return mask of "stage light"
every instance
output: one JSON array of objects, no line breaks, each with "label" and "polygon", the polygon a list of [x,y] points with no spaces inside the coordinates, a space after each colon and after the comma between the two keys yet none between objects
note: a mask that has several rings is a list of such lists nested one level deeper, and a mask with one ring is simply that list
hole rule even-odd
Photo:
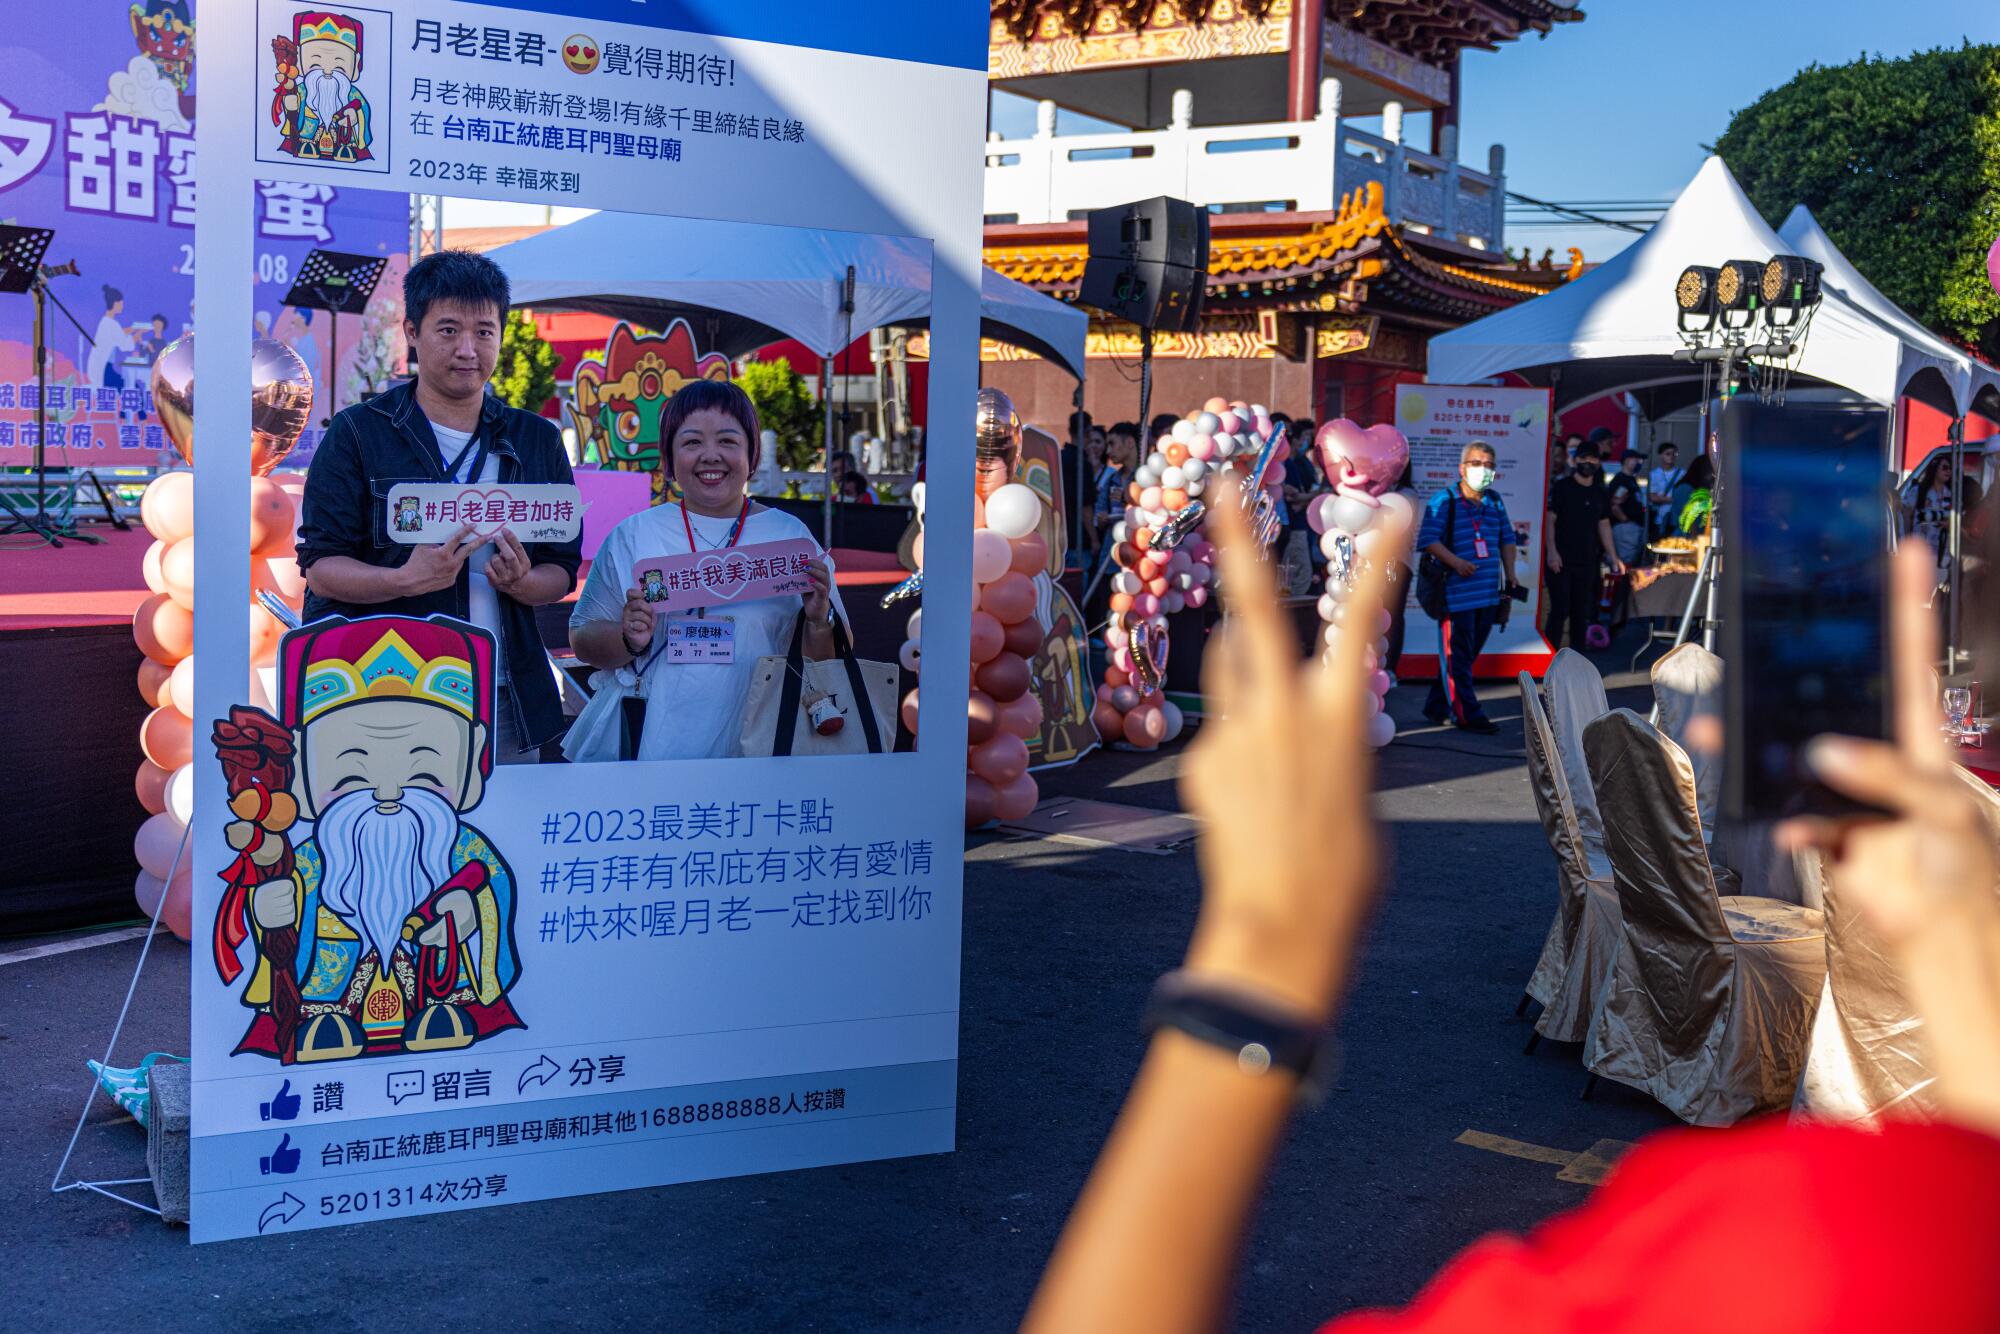
[{"label": "stage light", "polygon": [[1704,334],[1714,327],[1717,312],[1716,282],[1719,271],[1712,267],[1693,265],[1683,270],[1676,283],[1675,296],[1679,329],[1686,335]]},{"label": "stage light", "polygon": [[1721,321],[1725,328],[1744,329],[1754,322],[1761,299],[1764,264],[1760,261],[1730,260],[1721,265],[1715,284],[1715,292]]},{"label": "stage light", "polygon": [[1820,301],[1823,267],[1819,262],[1796,255],[1776,255],[1764,265],[1760,282],[1760,289],[1766,323],[1776,329],[1790,328],[1801,322]]}]

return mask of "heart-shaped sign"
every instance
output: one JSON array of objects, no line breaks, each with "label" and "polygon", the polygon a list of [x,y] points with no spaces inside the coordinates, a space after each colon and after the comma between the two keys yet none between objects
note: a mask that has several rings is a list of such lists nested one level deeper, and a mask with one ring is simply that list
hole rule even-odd
[{"label": "heart-shaped sign", "polygon": [[[732,550],[725,553],[705,552],[697,558],[695,573],[720,601],[734,601],[750,584],[750,562],[742,552]],[[712,568],[724,573],[711,584],[705,571]]]},{"label": "heart-shaped sign", "polygon": [[458,512],[461,524],[470,525],[475,535],[485,538],[494,538],[507,524],[508,503],[511,499],[507,492],[499,491],[491,492],[469,488],[460,492],[458,499]]}]

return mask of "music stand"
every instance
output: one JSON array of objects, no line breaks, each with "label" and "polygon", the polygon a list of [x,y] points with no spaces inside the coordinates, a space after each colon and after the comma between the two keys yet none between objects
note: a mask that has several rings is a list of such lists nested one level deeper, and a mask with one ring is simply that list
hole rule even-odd
[{"label": "music stand", "polygon": [[327,419],[338,413],[338,319],[340,314],[361,315],[388,262],[386,258],[314,248],[302,263],[284,303],[296,308],[328,311],[332,320],[330,335],[331,348],[327,371]]},{"label": "music stand", "polygon": [[[33,515],[5,501],[5,522],[0,525],[0,535],[30,531],[54,547],[63,546],[63,535],[48,514],[46,500],[47,360],[46,325],[47,302],[54,299],[48,290],[43,260],[54,236],[52,228],[0,225],[0,293],[32,294],[35,308],[33,354],[38,389],[34,462],[36,503]],[[69,534],[89,543],[99,543],[103,539],[73,531]]]}]

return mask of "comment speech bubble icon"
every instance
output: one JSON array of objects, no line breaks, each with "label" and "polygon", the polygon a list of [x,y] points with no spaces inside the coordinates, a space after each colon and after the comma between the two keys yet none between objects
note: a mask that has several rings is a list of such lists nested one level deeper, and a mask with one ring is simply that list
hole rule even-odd
[{"label": "comment speech bubble icon", "polygon": [[387,1074],[387,1093],[394,1104],[398,1105],[408,1098],[422,1094],[425,1088],[424,1072],[420,1070],[411,1071],[392,1071]]}]

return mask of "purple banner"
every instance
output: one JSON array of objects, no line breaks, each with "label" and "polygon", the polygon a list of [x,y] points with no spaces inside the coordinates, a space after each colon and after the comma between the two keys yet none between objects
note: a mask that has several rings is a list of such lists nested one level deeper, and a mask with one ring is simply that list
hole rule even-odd
[{"label": "purple banner", "polygon": [[[53,269],[73,263],[79,272],[51,278],[48,314],[47,441],[50,466],[153,465],[177,459],[150,402],[149,371],[160,346],[193,329],[195,154],[194,0],[67,0],[18,6],[0,30],[0,223],[55,229],[45,263]],[[404,194],[260,181],[253,267],[257,332],[293,346],[315,377],[314,420],[286,464],[303,464],[316,443],[336,386],[342,407],[383,386],[402,359],[400,284],[408,253],[409,201]],[[33,360],[33,301],[28,295],[0,293],[0,466],[33,463],[39,390]],[[391,258],[366,314],[339,319],[336,369],[334,329],[327,312],[296,309],[282,303],[303,260],[316,247]]]}]

